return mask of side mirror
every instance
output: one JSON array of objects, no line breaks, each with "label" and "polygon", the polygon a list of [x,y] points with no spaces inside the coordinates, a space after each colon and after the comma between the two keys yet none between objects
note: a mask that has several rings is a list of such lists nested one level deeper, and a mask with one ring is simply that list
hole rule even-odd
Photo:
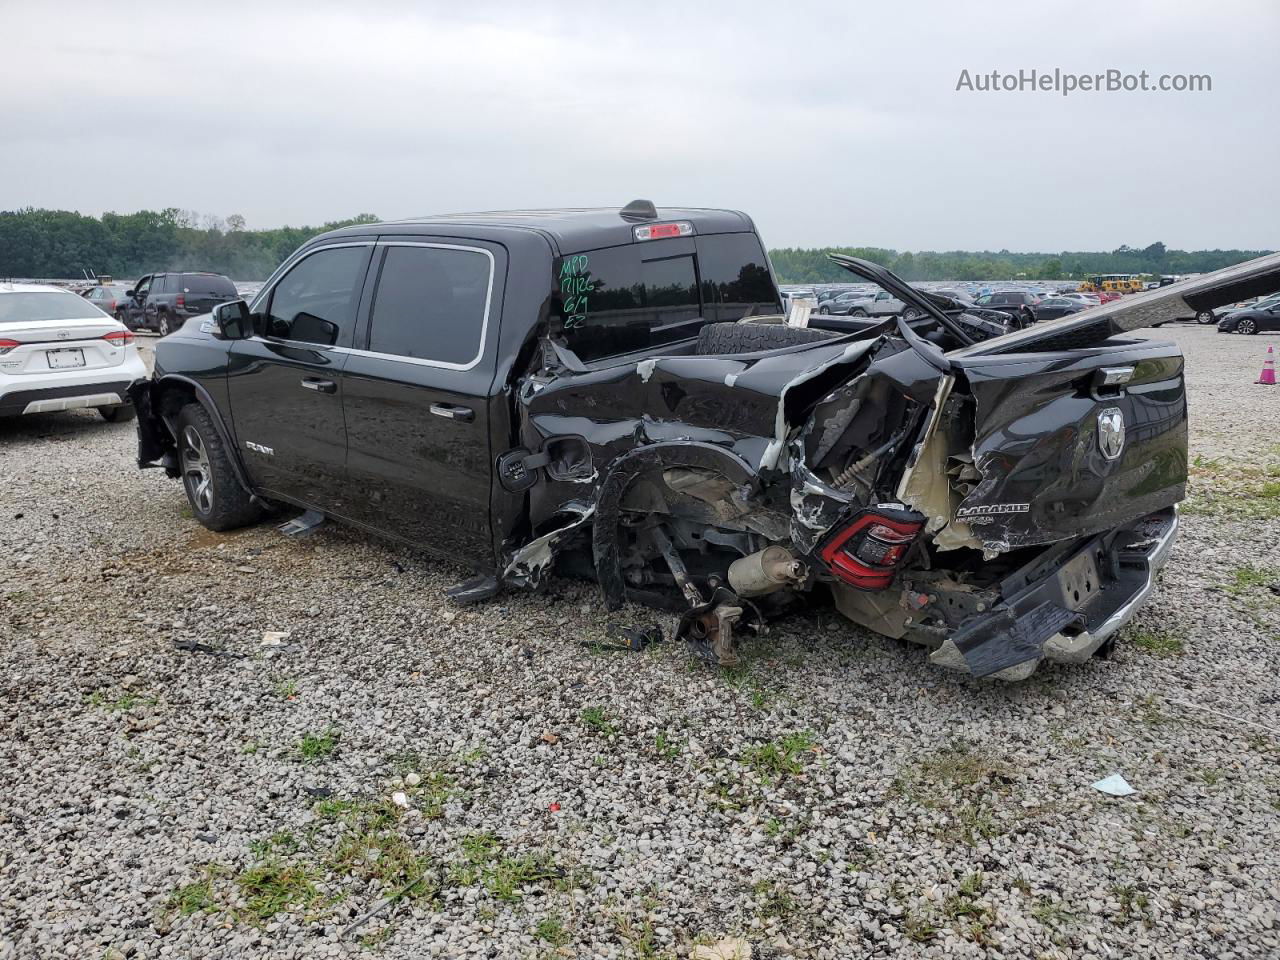
[{"label": "side mirror", "polygon": [[213,326],[221,338],[231,340],[247,339],[253,332],[248,305],[242,298],[215,305],[212,311]]},{"label": "side mirror", "polygon": [[125,293],[125,297],[131,298],[135,296],[135,289],[128,289]]}]

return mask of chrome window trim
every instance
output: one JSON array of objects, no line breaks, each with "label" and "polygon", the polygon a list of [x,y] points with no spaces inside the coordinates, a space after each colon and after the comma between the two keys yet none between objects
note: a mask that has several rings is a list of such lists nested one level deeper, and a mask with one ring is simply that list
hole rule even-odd
[{"label": "chrome window trim", "polygon": [[[408,357],[357,348],[339,347],[332,348],[334,352],[436,368],[460,371],[470,370],[479,364],[484,355],[488,340],[488,331],[496,266],[496,262],[492,252],[486,248],[455,244],[420,241],[377,241],[376,247],[420,247],[456,250],[480,254],[488,258],[489,274],[479,343],[475,357],[466,363],[459,363],[421,358]],[[373,312],[377,291],[375,286],[374,298],[369,315],[368,334],[372,334]]]}]

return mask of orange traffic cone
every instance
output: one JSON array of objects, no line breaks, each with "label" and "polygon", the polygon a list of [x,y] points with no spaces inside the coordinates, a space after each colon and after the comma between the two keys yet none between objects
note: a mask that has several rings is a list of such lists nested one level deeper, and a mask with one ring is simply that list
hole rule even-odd
[{"label": "orange traffic cone", "polygon": [[1274,355],[1274,346],[1268,346],[1267,355],[1262,368],[1259,378],[1255,383],[1266,385],[1277,385]]}]

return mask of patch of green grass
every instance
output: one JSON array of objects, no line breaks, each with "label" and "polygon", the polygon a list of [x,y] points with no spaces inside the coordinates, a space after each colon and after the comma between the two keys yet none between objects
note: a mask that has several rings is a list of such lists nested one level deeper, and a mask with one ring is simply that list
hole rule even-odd
[{"label": "patch of green grass", "polygon": [[273,854],[288,856],[298,852],[302,845],[290,832],[281,831],[264,840],[253,841],[249,845],[250,852],[258,859],[264,859]]},{"label": "patch of green grass", "polygon": [[775,697],[774,691],[756,676],[749,663],[741,663],[736,666],[725,668],[720,671],[721,678],[730,686],[748,696],[754,708],[762,711],[768,708]]},{"label": "patch of green grass", "polygon": [[519,900],[523,894],[523,888],[540,881],[558,879],[563,874],[548,854],[525,854],[517,857],[507,857],[497,861],[485,874],[485,883],[490,893],[497,899],[509,902]]},{"label": "patch of green grass", "polygon": [[534,929],[534,934],[537,939],[557,947],[563,946],[568,943],[571,938],[562,921],[558,915],[552,914],[540,919]]},{"label": "patch of green grass", "polygon": [[292,700],[296,698],[298,694],[298,686],[296,681],[291,679],[279,681],[275,687],[275,694],[278,699],[287,700]]},{"label": "patch of green grass", "polygon": [[501,850],[498,838],[491,832],[485,831],[481,832],[468,834],[461,839],[460,845],[468,861],[474,864],[480,864],[495,858]]},{"label": "patch of green grass", "polygon": [[660,731],[655,738],[655,752],[659,758],[668,761],[673,761],[679,757],[683,750],[683,742],[672,738],[664,731]]},{"label": "patch of green grass", "polygon": [[1167,725],[1175,722],[1175,718],[1163,712],[1160,699],[1155,695],[1148,695],[1137,704],[1135,709],[1139,720],[1148,726],[1155,727]]},{"label": "patch of green grass", "polygon": [[933,940],[937,935],[939,928],[935,921],[928,917],[923,915],[908,913],[903,925],[903,934],[910,940],[916,943],[927,943]]},{"label": "patch of green grass", "polygon": [[899,775],[894,784],[895,791],[927,807],[935,808],[946,805],[955,799],[957,793],[969,788],[987,786],[999,778],[1007,777],[1008,771],[1006,765],[967,744],[956,742],[928,755]]},{"label": "patch of green grass", "polygon": [[1280,481],[1267,481],[1262,484],[1258,491],[1257,496],[1260,498],[1270,500],[1280,500]]},{"label": "patch of green grass", "polygon": [[218,908],[213,886],[214,874],[212,868],[205,868],[204,875],[201,879],[182,886],[172,892],[167,902],[167,907],[178,912],[185,917],[200,912],[215,912]]},{"label": "patch of green grass", "polygon": [[966,744],[957,742],[926,756],[900,773],[891,789],[902,797],[927,809],[945,811],[948,815],[946,823],[939,830],[941,837],[975,847],[980,841],[998,837],[1004,832],[994,816],[989,794],[1007,793],[1012,774],[1006,764]]},{"label": "patch of green grass", "polygon": [[340,732],[333,728],[328,728],[323,731],[307,734],[296,744],[296,749],[301,760],[305,762],[316,762],[331,756],[336,750],[340,736]]},{"label": "patch of green grass", "polygon": [[391,924],[387,924],[379,930],[368,933],[361,937],[359,941],[360,946],[364,949],[378,951],[388,942],[395,931],[395,927]]},{"label": "patch of green grass", "polygon": [[89,706],[98,707],[104,707],[113,712],[128,712],[138,705],[149,706],[156,706],[160,701],[155,697],[146,697],[130,692],[121,695],[113,701],[109,701],[106,690],[97,690],[90,694],[85,701]]},{"label": "patch of green grass", "polygon": [[1223,770],[1214,768],[1200,770],[1198,774],[1200,780],[1209,786],[1214,786],[1220,783],[1223,777]]},{"label": "patch of green grass", "polygon": [[267,920],[279,913],[297,906],[307,906],[320,896],[314,884],[315,872],[306,866],[288,863],[273,858],[255,864],[238,875],[235,880],[245,898],[247,910],[251,916],[261,921]]},{"label": "patch of green grass", "polygon": [[1119,913],[1117,918],[1119,922],[1125,923],[1143,916],[1149,907],[1149,899],[1146,893],[1140,891],[1132,884],[1122,885],[1118,884],[1112,886],[1111,891],[1116,897],[1119,902]]},{"label": "patch of green grass", "polygon": [[762,918],[786,919],[793,915],[796,909],[796,905],[794,899],[786,888],[781,883],[763,880],[756,883],[753,889],[757,902],[757,914]]},{"label": "patch of green grass", "polygon": [[1255,567],[1246,565],[1232,571],[1232,581],[1225,585],[1224,589],[1233,594],[1239,595],[1258,588],[1266,588],[1280,581],[1280,570],[1268,567]]},{"label": "patch of green grass", "polygon": [[1046,899],[1041,899],[1032,907],[1031,914],[1038,922],[1047,927],[1053,928],[1067,925],[1075,920],[1075,915],[1066,909],[1060,901],[1053,901]]},{"label": "patch of green grass", "polygon": [[1135,630],[1132,635],[1132,642],[1136,647],[1154,655],[1162,657],[1168,657],[1180,655],[1184,652],[1184,640],[1180,635],[1170,630],[1162,629],[1152,629],[1148,630]]},{"label": "patch of green grass", "polygon": [[809,731],[799,731],[788,734],[782,738],[745,750],[740,760],[764,780],[777,781],[789,776],[797,776],[801,774],[816,744],[814,737]]},{"label": "patch of green grass", "polygon": [[607,737],[611,737],[617,733],[617,729],[606,714],[602,707],[596,706],[589,706],[582,710],[580,717],[583,723],[590,728]]},{"label": "patch of green grass", "polygon": [[356,800],[332,797],[327,797],[317,801],[313,808],[317,816],[329,819],[336,819],[360,808],[361,802]]},{"label": "patch of green grass", "polygon": [[637,924],[628,916],[620,914],[614,917],[615,929],[619,937],[628,947],[633,960],[657,960],[660,956],[654,943],[655,932],[653,923],[647,917]]}]

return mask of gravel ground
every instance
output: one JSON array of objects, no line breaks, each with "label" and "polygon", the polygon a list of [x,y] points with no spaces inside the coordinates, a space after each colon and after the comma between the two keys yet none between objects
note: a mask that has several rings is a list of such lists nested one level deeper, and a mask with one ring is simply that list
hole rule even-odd
[{"label": "gravel ground", "polygon": [[[1019,686],[970,681],[929,667],[922,651],[862,632],[820,608],[777,627],[735,672],[709,671],[673,645],[622,655],[581,646],[604,635],[600,604],[590,585],[556,581],[544,595],[510,594],[482,608],[451,609],[442,591],[466,572],[334,526],[296,542],[265,526],[218,536],[193,522],[178,484],[134,469],[132,425],[106,425],[90,412],[0,422],[0,772],[0,957],[688,957],[697,945],[740,936],[758,957],[1277,957],[1280,948],[1280,591],[1278,390],[1252,386],[1267,341],[1184,327],[1163,330],[1188,352],[1196,478],[1181,540],[1163,585],[1110,660],[1043,670]],[[1140,792],[1123,800],[1104,796],[1090,784],[1118,771]]]}]

